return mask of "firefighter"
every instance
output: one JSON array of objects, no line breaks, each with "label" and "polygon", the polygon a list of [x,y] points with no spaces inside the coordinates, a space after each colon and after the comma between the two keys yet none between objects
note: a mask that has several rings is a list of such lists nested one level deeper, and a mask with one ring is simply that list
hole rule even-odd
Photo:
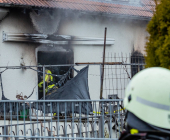
[{"label": "firefighter", "polygon": [[[46,85],[45,83],[46,87],[45,92],[47,95],[48,90],[53,88],[55,85],[54,83],[53,85],[53,76],[48,74],[52,74],[52,72],[50,70],[46,69],[45,72],[46,73],[45,76],[45,81]],[[43,86],[43,79],[38,85],[39,88],[42,93],[43,89],[42,91]]]},{"label": "firefighter", "polygon": [[120,140],[137,139],[170,139],[170,70],[164,68],[160,68],[154,67],[156,68],[149,68],[142,71],[135,75],[127,87],[125,93],[124,106],[127,111],[126,118],[127,126],[126,131],[121,134]]}]

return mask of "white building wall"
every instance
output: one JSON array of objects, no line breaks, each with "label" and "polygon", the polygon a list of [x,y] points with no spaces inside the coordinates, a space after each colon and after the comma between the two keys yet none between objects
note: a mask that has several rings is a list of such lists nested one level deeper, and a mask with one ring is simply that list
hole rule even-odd
[{"label": "white building wall", "polygon": [[[147,34],[146,29],[147,22],[138,20],[138,21],[134,20],[110,18],[105,18],[101,16],[84,16],[82,17],[78,16],[76,17],[72,16],[72,17],[64,19],[60,25],[59,32],[59,34],[68,35],[97,38],[95,37],[104,38],[104,30],[106,26],[107,28],[107,38],[111,38],[115,39],[115,44],[106,47],[106,58],[110,52],[115,53],[121,53],[121,52],[128,55],[132,52],[133,49],[143,53],[145,52],[144,49]],[[102,62],[103,48],[103,46],[94,46],[81,45],[77,46],[73,46],[74,52],[74,62]],[[89,87],[91,99],[99,99],[100,93],[100,70],[99,66],[90,66],[89,71]],[[125,94],[121,95],[123,97],[124,95]]]},{"label": "white building wall", "polygon": [[[67,35],[79,36],[97,38],[95,37],[104,38],[104,28],[107,27],[107,37],[115,39],[115,44],[106,47],[106,57],[109,52],[118,53],[122,52],[127,54],[132,52],[133,48],[143,53],[147,34],[145,29],[147,22],[141,21],[134,22],[134,20],[129,20],[117,19],[98,17],[84,17],[80,18],[67,18],[61,22],[60,27],[58,34]],[[30,21],[30,17],[19,12],[14,13],[10,13],[0,24],[0,66],[19,66],[22,61],[24,61],[25,65],[36,65],[36,60],[35,49],[40,45],[36,44],[30,43],[2,42],[2,32],[21,33],[36,33]],[[3,85],[5,96],[9,99],[13,100],[16,99],[16,92],[29,96],[33,89],[37,84],[37,72],[30,70],[11,70],[7,69],[2,75]],[[74,51],[74,62],[102,62],[103,46],[81,45],[82,46],[72,46]],[[89,87],[91,99],[99,99],[100,93],[100,71],[99,66],[89,66]],[[33,94],[30,99],[37,99],[37,93],[38,89],[36,88]],[[4,123],[3,121],[0,121],[0,125]],[[2,67],[0,71],[3,71]],[[76,67],[79,69],[81,67]],[[1,97],[1,90],[0,95]],[[30,135],[30,133],[27,134]]]},{"label": "white building wall", "polygon": [[[70,35],[82,37],[103,38],[104,36],[104,30],[107,26],[107,38],[111,38],[115,39],[115,44],[106,47],[106,57],[110,52],[115,53],[119,53],[123,52],[128,54],[132,52],[133,49],[144,53],[144,48],[147,34],[146,29],[147,22],[146,21],[122,19],[116,18],[108,18],[100,16],[73,16],[62,19],[60,25],[59,30],[56,34],[66,35]],[[2,32],[21,33],[36,33],[36,31],[34,30],[29,16],[24,14],[20,12],[12,12],[1,22],[0,27],[0,66],[19,66],[22,61],[24,61],[25,65],[36,65],[36,59],[35,50],[38,44],[28,43],[2,42]],[[2,75],[3,84],[5,96],[10,99],[16,99],[16,93],[23,93],[23,95],[30,95],[34,88],[37,84],[37,72],[30,70],[6,70]],[[73,45],[74,55],[74,62],[102,62],[103,46],[81,45]],[[91,99],[99,99],[100,93],[100,66],[89,66],[89,87]],[[30,99],[37,99],[38,87],[34,91],[34,93]],[[79,70],[82,67],[78,67]],[[1,71],[4,69],[0,69]]]},{"label": "white building wall", "polygon": [[[36,65],[35,50],[35,46],[36,48],[37,44],[22,43],[10,42],[2,42],[2,32],[21,33],[36,33],[30,21],[29,16],[24,14],[20,12],[16,12],[12,11],[0,24],[0,66],[20,66],[20,63],[24,61],[25,65]],[[13,70],[7,69],[2,75],[3,84],[4,92],[5,96],[9,99],[16,99],[16,93],[21,93],[22,91],[23,95],[25,95],[29,96],[33,90],[37,83],[37,74],[35,71],[29,70],[23,70],[19,69]],[[37,97],[37,88],[36,90],[35,88],[34,93],[30,99],[36,99]],[[5,70],[1,68],[0,71],[1,71]],[[1,97],[1,93],[0,91],[0,95]]]}]

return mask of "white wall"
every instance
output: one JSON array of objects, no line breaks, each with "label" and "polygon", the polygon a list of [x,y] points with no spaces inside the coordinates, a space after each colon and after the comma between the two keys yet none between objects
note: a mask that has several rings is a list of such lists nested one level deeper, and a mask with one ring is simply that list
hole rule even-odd
[{"label": "white wall", "polygon": [[[36,33],[30,21],[29,16],[26,15],[16,11],[16,12],[12,11],[0,24],[0,66],[20,66],[21,61],[22,63],[22,57],[25,64],[26,65],[36,65],[35,50],[35,46],[36,48],[37,44],[22,43],[10,42],[2,42],[2,32],[21,33]],[[19,93],[23,92],[24,95],[30,95],[33,90],[33,89],[37,83],[37,73],[31,70],[24,70],[18,69],[20,70],[6,70],[2,75],[3,84],[4,92],[5,96],[10,99],[16,99],[16,95],[17,91]],[[33,96],[29,99],[36,99],[37,95],[36,96],[37,88],[36,90],[35,88]],[[1,67],[0,71],[4,70]],[[1,97],[1,93],[0,91],[0,95]]]},{"label": "white wall", "polygon": [[[147,33],[145,29],[147,24],[147,21],[140,21],[124,19],[114,18],[105,18],[101,16],[70,16],[63,18],[60,24],[59,30],[57,34],[64,35],[70,35],[84,37],[90,37],[97,38],[95,37],[104,38],[104,30],[107,26],[107,37],[115,39],[115,44],[106,47],[106,57],[109,52],[116,53],[122,52],[127,54],[132,52],[133,48],[143,53],[146,40]],[[36,31],[34,30],[29,16],[16,11],[17,12],[12,12],[1,22],[0,27],[0,66],[19,66],[23,58],[25,65],[36,65],[35,49],[39,44],[28,43],[2,42],[2,32],[23,33],[36,33]],[[37,73],[31,70],[6,70],[2,75],[3,84],[5,96],[10,99],[16,99],[16,92],[20,93],[23,92],[23,94],[28,96],[36,85],[37,83]],[[81,45],[77,46],[72,46],[74,51],[74,62],[102,62],[103,46],[94,46],[90,45],[86,46]],[[100,93],[100,66],[89,66],[89,87],[91,99],[99,99]],[[33,96],[29,99],[37,99],[37,88],[35,88]],[[124,93],[120,96],[124,97]],[[1,72],[4,69],[0,69]],[[110,60],[105,59],[109,62]],[[77,68],[80,69],[80,67]]]},{"label": "white wall", "polygon": [[[143,53],[145,52],[144,49],[147,34],[146,29],[147,21],[142,21],[114,18],[105,18],[101,16],[82,16],[82,18],[79,14],[78,16],[72,16],[68,17],[65,19],[63,19],[61,24],[60,25],[58,34],[69,35],[87,37],[95,37],[104,38],[104,30],[106,26],[107,28],[107,37],[115,39],[115,44],[111,46],[107,46],[106,49],[106,58],[110,52],[115,53],[121,53],[121,52],[128,55],[132,52],[133,49]],[[103,46],[86,46],[80,45],[82,46],[73,46],[74,52],[74,62],[102,62],[102,60]],[[90,66],[89,71],[89,86],[91,99],[99,99],[100,93],[100,73],[99,66]],[[123,98],[124,94],[124,92],[122,96]]]}]

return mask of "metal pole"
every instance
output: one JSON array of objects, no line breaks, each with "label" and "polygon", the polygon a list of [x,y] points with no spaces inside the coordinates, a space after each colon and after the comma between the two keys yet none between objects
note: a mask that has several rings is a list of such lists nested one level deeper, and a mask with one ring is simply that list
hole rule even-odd
[{"label": "metal pole", "polygon": [[104,70],[105,56],[105,52],[106,42],[106,38],[107,28],[105,28],[104,42],[103,55],[103,64],[101,65],[103,65],[102,69],[101,82],[100,96],[100,99],[102,99],[103,89],[103,84],[104,74]]},{"label": "metal pole", "polygon": [[[45,100],[45,66],[43,66],[43,100]],[[43,102],[44,116],[44,129],[43,127],[44,131],[43,129],[44,133],[44,137],[46,136],[46,134],[45,127],[46,129],[45,116],[46,116],[45,113],[45,102]],[[46,140],[44,138],[42,140]]]},{"label": "metal pole", "polygon": [[[78,65],[102,65],[104,63],[102,62],[81,62],[77,63],[74,64]],[[120,62],[105,62],[104,65],[122,65],[124,63]]]},{"label": "metal pole", "polygon": [[120,108],[119,101],[117,102],[118,112],[118,135],[119,133],[118,137],[120,137]]},{"label": "metal pole", "polygon": [[43,66],[43,100],[45,100],[45,66]]},{"label": "metal pole", "polygon": [[2,96],[4,95],[3,87],[2,80],[2,75],[0,73],[0,80],[1,84]]},{"label": "metal pole", "polygon": [[104,121],[104,104],[103,106],[104,102],[100,102],[101,109],[99,110],[101,110],[101,114],[99,118],[99,138],[104,138],[104,124],[105,126]]},{"label": "metal pole", "polygon": [[[84,64],[82,63],[68,64],[54,65],[43,65],[46,67],[59,67],[57,66],[63,67],[68,66],[72,66],[83,65],[81,66],[86,65],[88,65],[86,64],[91,65],[100,65],[104,63],[100,62],[102,63],[96,62],[85,62]],[[135,65],[140,66],[138,65],[143,66],[147,65],[143,63],[137,64],[139,63],[130,63],[116,62],[106,62],[103,64],[110,65],[131,65],[129,66],[133,65],[131,66],[137,66]],[[44,67],[40,65],[41,66],[0,66],[0,68],[13,69],[31,69],[33,67]],[[7,70],[2,71],[1,73],[5,71]]]}]

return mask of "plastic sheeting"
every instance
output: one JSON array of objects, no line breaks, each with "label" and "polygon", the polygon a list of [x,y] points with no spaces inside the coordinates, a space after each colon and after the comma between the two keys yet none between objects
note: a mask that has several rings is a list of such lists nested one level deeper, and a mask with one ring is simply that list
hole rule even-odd
[{"label": "plastic sheeting", "polygon": [[[89,100],[90,98],[88,86],[88,66],[84,67],[86,68],[81,69],[75,77],[65,83],[61,88],[54,90],[51,94],[46,96],[45,99],[46,100],[83,100],[87,99]],[[46,113],[50,113],[51,111],[50,106],[52,106],[52,113],[57,113],[57,111],[59,111],[59,113],[64,112],[71,113],[72,108],[74,105],[74,112],[77,113],[90,114],[91,111],[92,113],[92,106],[90,102],[78,102],[73,105],[72,104],[71,102],[66,104],[63,102],[62,104],[61,102],[57,104],[56,102],[54,103],[45,103],[46,105],[46,107],[44,111],[43,104],[44,103],[40,103],[38,106],[38,109],[41,110]],[[58,110],[57,109],[57,105],[59,105]],[[43,98],[42,99],[43,101]]]},{"label": "plastic sheeting", "polygon": [[[5,105],[2,101],[0,104],[0,113],[6,112],[8,112],[11,110],[14,112],[18,111],[22,111],[25,107],[25,109],[33,108],[37,110],[40,110],[45,113],[61,113],[63,112],[68,113],[72,113],[73,110],[75,112],[73,113],[86,114],[90,114],[92,111],[92,103],[90,102],[84,102],[86,101],[81,102],[77,101],[76,103],[68,102],[67,103],[63,102],[41,102],[37,103],[35,102],[32,104],[31,105],[20,103],[16,106],[16,103],[5,103]],[[54,89],[50,94],[45,97],[45,100],[86,100],[86,99],[90,100],[89,90],[88,85],[88,66],[84,67],[86,68],[81,69],[75,77],[70,80],[69,80],[61,87],[57,89]],[[8,100],[3,94],[2,95],[2,100]],[[43,99],[44,98],[40,99],[43,100]],[[17,108],[18,106],[18,110]]]},{"label": "plastic sheeting", "polygon": [[60,100],[64,99],[62,100],[70,99],[68,100],[74,99],[72,100],[77,99],[75,100],[84,99],[90,99],[89,91],[88,86],[88,66],[80,70],[76,76],[70,80],[68,81],[67,82],[65,85],[58,89],[54,91],[49,95],[48,95],[44,98],[47,100],[51,100],[56,99]]}]

